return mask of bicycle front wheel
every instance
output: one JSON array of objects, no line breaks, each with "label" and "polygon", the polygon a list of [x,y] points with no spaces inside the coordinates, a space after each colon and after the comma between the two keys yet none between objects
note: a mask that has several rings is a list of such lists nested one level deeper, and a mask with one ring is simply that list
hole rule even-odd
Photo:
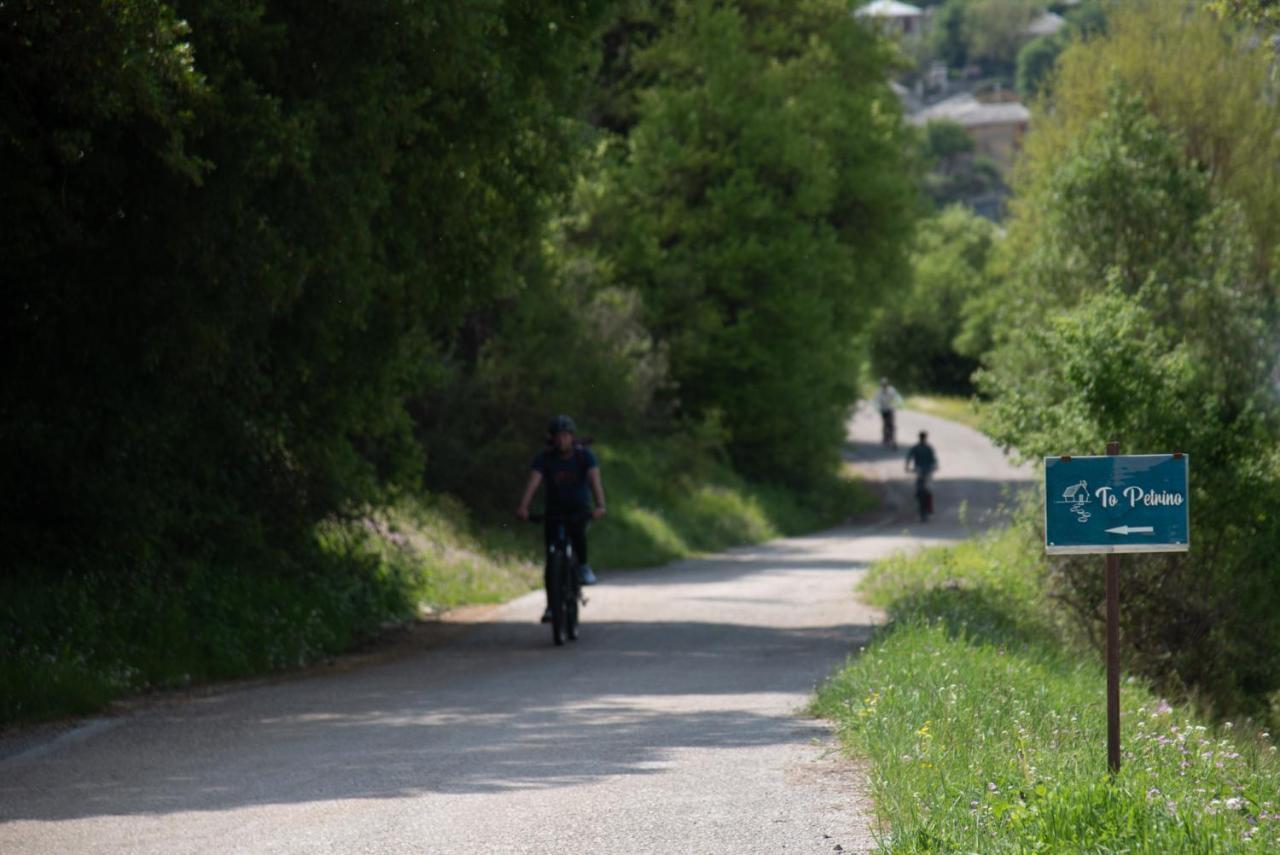
[{"label": "bicycle front wheel", "polygon": [[566,616],[566,635],[569,640],[576,641],[579,636],[579,605],[577,585],[569,584],[569,595],[565,606]]},{"label": "bicycle front wheel", "polygon": [[547,577],[549,598],[552,612],[551,626],[553,643],[558,646],[563,645],[569,636],[569,616],[566,601],[570,596],[569,563],[564,555],[557,553],[550,558],[551,563]]}]

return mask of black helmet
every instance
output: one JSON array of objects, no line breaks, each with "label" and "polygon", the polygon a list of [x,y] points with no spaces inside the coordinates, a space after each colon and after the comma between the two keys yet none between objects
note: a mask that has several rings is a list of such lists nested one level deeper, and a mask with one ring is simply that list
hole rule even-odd
[{"label": "black helmet", "polygon": [[561,431],[566,431],[572,434],[577,434],[576,425],[573,419],[566,415],[561,414],[551,420],[548,426],[548,434],[553,437]]}]

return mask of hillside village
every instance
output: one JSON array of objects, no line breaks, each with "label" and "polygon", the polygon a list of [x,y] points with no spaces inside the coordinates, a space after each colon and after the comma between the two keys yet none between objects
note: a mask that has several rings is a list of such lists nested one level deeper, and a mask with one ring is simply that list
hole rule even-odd
[{"label": "hillside village", "polygon": [[905,68],[893,83],[912,124],[923,131],[925,152],[932,166],[926,190],[940,206],[959,201],[990,220],[1003,219],[1013,165],[1032,116],[1028,106],[1037,96],[1047,72],[1073,28],[1087,32],[1096,18],[1093,4],[1074,0],[1046,5],[1018,2],[965,3],[958,0],[919,6],[895,0],[875,0],[857,9],[853,14],[892,35],[901,46]]}]

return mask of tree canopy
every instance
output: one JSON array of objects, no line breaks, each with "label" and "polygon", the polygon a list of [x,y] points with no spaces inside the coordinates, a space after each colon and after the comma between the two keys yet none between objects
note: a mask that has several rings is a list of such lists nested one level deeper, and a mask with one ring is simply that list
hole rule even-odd
[{"label": "tree canopy", "polygon": [[858,361],[854,338],[882,293],[902,281],[904,239],[908,235],[913,201],[898,104],[884,77],[894,54],[837,2],[768,2],[739,6],[691,0],[675,4],[674,23],[636,60],[644,78],[636,121],[604,179],[593,220],[619,283],[642,294],[651,330],[670,347],[672,373],[681,410],[698,418],[722,416],[735,458],[747,472],[799,483],[831,468],[843,434],[845,414],[857,396]]}]

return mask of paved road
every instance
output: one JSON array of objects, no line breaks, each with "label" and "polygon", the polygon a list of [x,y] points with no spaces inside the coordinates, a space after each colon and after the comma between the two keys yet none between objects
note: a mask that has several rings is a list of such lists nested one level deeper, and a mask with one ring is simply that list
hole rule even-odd
[{"label": "paved road", "polygon": [[[835,752],[827,725],[799,714],[815,684],[867,640],[880,615],[852,599],[851,589],[871,559],[924,542],[956,538],[982,524],[976,511],[1018,476],[981,437],[965,428],[911,413],[900,417],[904,435],[930,428],[941,458],[937,522],[910,524],[909,493],[898,456],[876,448],[877,421],[865,413],[853,422],[847,453],[885,483],[890,509],[876,521],[649,570],[611,574],[591,594],[581,641],[565,649],[552,649],[546,629],[536,623],[541,595],[530,595],[494,610],[476,626],[391,661],[153,706],[126,716],[98,720],[0,760],[0,853],[743,853],[865,851],[873,846],[860,770]],[[961,498],[975,507],[962,521],[956,511]]]}]

